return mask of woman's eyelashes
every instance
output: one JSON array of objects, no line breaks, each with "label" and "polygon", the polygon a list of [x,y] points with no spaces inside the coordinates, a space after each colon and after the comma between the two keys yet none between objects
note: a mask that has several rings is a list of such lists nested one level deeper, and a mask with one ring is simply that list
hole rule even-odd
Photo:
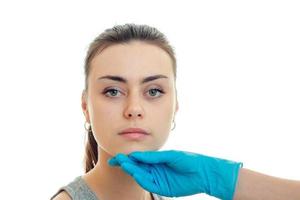
[{"label": "woman's eyelashes", "polygon": [[[104,89],[102,93],[104,96],[112,98],[119,97],[117,94],[122,92],[116,88],[107,88],[105,89]],[[163,95],[165,93],[164,90],[154,87],[156,88],[152,88],[147,91],[147,93],[151,98],[154,97],[159,97]],[[155,95],[158,94],[160,95]]]}]

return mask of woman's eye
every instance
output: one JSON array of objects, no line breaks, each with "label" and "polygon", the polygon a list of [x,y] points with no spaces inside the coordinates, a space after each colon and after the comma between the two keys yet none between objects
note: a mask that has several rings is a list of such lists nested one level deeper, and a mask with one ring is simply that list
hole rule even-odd
[{"label": "woman's eye", "polygon": [[112,94],[108,96],[112,96],[115,97],[116,95],[119,91],[120,90],[114,89],[108,89],[103,92],[103,93],[106,97],[108,92],[110,94]]},{"label": "woman's eye", "polygon": [[[156,96],[154,95],[157,94],[158,91],[160,93],[159,97],[160,96],[165,92],[157,88],[152,88],[154,89],[150,89],[149,91],[151,95],[150,96],[154,97],[152,96]],[[153,94],[153,95],[152,95],[152,94]]]}]

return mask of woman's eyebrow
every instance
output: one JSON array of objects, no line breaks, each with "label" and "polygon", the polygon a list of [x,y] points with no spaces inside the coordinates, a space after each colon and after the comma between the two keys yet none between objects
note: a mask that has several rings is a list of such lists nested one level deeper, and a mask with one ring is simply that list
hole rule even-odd
[{"label": "woman's eyebrow", "polygon": [[[125,83],[129,82],[124,78],[120,76],[106,75],[98,78],[97,77],[97,81],[104,79],[107,79],[120,82]],[[164,78],[168,78],[168,77],[164,75],[158,74],[159,75],[154,75],[146,77],[142,80],[140,84],[144,84],[144,83],[152,81],[157,79]]]}]

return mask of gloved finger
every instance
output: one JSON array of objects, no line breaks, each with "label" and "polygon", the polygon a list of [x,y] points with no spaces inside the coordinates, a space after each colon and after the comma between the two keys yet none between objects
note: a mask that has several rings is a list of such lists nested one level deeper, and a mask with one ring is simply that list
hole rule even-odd
[{"label": "gloved finger", "polygon": [[130,163],[125,162],[121,164],[121,168],[127,173],[132,176],[133,176],[134,173],[140,174],[143,177],[151,182],[155,181],[154,180],[153,176],[146,170],[141,167],[138,166]]},{"label": "gloved finger", "polygon": [[120,166],[119,162],[118,161],[115,157],[112,158],[107,161],[107,163],[111,166]]},{"label": "gloved finger", "polygon": [[133,161],[132,159],[128,160],[128,156],[126,159],[124,156],[125,155],[119,155],[116,157],[114,157],[108,160],[108,164],[111,166],[121,166],[123,162],[124,163],[130,163],[136,166],[138,165],[139,167],[145,169],[143,170],[146,170],[144,171],[149,173],[151,170],[150,171],[150,166],[147,164],[146,164],[139,162]]},{"label": "gloved finger", "polygon": [[134,180],[143,188],[148,191],[153,193],[160,194],[160,190],[159,189],[155,183],[156,182],[150,181],[147,179],[146,179],[141,175],[137,173],[134,173],[133,176]]},{"label": "gloved finger", "polygon": [[128,156],[130,158],[137,161],[146,163],[150,164],[167,163],[175,160],[178,156],[177,151],[173,150],[169,150],[167,151],[143,151],[145,152],[138,151],[130,153]]},{"label": "gloved finger", "polygon": [[111,166],[120,166],[122,162],[126,162],[134,164],[136,164],[136,162],[131,159],[129,159],[127,155],[120,153],[119,152],[116,156],[108,160],[108,164]]}]

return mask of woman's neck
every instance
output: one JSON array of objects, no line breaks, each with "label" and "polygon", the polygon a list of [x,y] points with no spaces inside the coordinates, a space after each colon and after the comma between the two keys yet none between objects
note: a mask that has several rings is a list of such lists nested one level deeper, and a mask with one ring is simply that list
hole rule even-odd
[{"label": "woman's neck", "polygon": [[119,167],[112,167],[107,164],[107,160],[112,157],[100,148],[99,147],[99,158],[97,163],[95,167],[86,174],[82,176],[89,186],[97,196],[100,200],[120,200],[118,199],[127,200],[152,200],[152,197],[150,193],[137,184],[135,180],[131,176],[126,173]]}]

